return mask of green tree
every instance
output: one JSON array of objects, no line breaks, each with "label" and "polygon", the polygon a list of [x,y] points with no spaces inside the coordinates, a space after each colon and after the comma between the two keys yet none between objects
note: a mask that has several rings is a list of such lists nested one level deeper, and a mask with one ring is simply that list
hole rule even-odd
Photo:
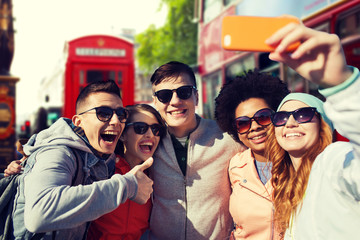
[{"label": "green tree", "polygon": [[136,36],[136,42],[139,46],[136,56],[140,69],[146,73],[150,73],[157,67],[169,61],[176,60],[191,65],[196,64],[197,60],[197,24],[192,21],[194,13],[194,0],[162,0],[160,7],[163,7],[163,3],[169,9],[165,25],[157,29],[154,25],[150,25],[148,29]]}]

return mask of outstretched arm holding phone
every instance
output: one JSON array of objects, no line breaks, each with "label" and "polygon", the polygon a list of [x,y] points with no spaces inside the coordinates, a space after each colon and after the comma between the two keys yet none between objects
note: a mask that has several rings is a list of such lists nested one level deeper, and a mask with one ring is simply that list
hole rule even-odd
[{"label": "outstretched arm holding phone", "polygon": [[[274,134],[279,145],[288,157],[274,159],[273,176],[275,212],[283,211],[278,215],[278,218],[285,210],[277,208],[276,197],[281,197],[281,192],[276,190],[281,188],[281,184],[285,185],[285,174],[276,174],[280,167],[290,163],[295,168],[289,167],[296,179],[305,173],[301,171],[302,165],[311,159],[311,170],[306,182],[305,194],[301,195],[296,208],[291,211],[290,220],[286,226],[285,239],[357,239],[359,234],[358,226],[360,225],[360,209],[359,204],[360,192],[360,129],[357,124],[360,117],[360,77],[358,69],[347,66],[340,40],[336,35],[318,31],[308,28],[300,24],[289,24],[272,35],[265,43],[276,47],[268,58],[287,64],[305,78],[321,86],[320,92],[327,98],[324,107],[326,114],[340,134],[348,138],[351,142],[337,142],[326,146],[324,150],[313,158],[309,153],[315,153],[315,150],[325,138],[322,132],[324,127],[323,114],[316,114],[307,122],[300,119],[294,112],[304,108],[307,103],[299,99],[286,97],[279,109],[283,115],[291,113],[284,124],[280,124],[274,127]],[[303,148],[295,149],[291,144],[302,139],[310,147],[306,152]],[[284,50],[291,44],[298,41],[302,43],[293,53],[289,53]],[[317,136],[314,142],[310,143],[309,136]],[[289,186],[291,193],[295,192],[297,187]],[[295,160],[301,163],[295,167]],[[270,147],[269,153],[270,157],[273,152]]]}]

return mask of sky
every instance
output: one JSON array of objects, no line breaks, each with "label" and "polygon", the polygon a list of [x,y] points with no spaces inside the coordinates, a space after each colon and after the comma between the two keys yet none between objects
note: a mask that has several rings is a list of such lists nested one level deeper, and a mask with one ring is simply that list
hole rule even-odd
[{"label": "sky", "polygon": [[13,11],[15,35],[15,46],[14,55],[10,71],[12,75],[20,78],[20,80],[16,85],[16,110],[18,123],[35,111],[39,107],[38,98],[38,88],[41,80],[49,74],[55,67],[57,62],[62,56],[65,42],[84,35],[93,34],[105,34],[118,35],[122,29],[135,29],[135,33],[140,33],[147,29],[151,23],[160,28],[164,23],[167,15],[166,6],[160,7],[160,0],[52,0],[13,0]]}]

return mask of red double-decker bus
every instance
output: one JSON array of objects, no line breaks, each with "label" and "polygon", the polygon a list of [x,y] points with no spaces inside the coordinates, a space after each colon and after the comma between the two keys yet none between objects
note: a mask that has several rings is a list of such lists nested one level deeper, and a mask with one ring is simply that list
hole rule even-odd
[{"label": "red double-decker bus", "polygon": [[214,100],[223,84],[229,79],[231,79],[249,69],[256,68],[279,76],[282,80],[287,82],[291,91],[296,92],[305,92],[320,96],[317,90],[318,86],[308,82],[291,69],[284,65],[272,61],[268,59],[268,53],[255,52],[225,51],[221,46],[221,27],[223,16],[234,15],[275,16],[279,16],[283,14],[289,14],[299,17],[308,26],[315,29],[337,34],[341,39],[348,64],[353,66],[360,67],[360,0],[345,1],[333,0],[304,0],[304,1],[292,0],[198,0],[195,5],[198,10],[198,56],[198,72],[201,83],[199,86],[199,91],[201,95],[199,110],[200,114],[207,118],[213,118],[214,110]]},{"label": "red double-decker bus", "polygon": [[63,58],[60,60],[52,74],[44,79],[41,84],[40,97],[42,107],[47,110],[47,120],[49,125],[61,116],[71,118],[75,113],[75,105],[76,99],[80,91],[88,84],[95,81],[106,81],[110,79],[115,81],[120,88],[124,106],[134,104],[134,79],[135,75],[134,56],[134,45],[131,41],[124,38],[106,35],[90,35],[77,38],[65,43],[64,54]]}]

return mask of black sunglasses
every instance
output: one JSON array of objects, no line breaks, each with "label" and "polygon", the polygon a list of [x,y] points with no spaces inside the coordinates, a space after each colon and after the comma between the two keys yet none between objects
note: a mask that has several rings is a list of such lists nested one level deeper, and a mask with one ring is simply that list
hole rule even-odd
[{"label": "black sunglasses", "polygon": [[191,97],[193,89],[196,90],[196,88],[195,86],[187,85],[188,86],[183,86],[176,89],[163,89],[155,92],[154,95],[155,96],[157,97],[159,101],[163,103],[167,103],[171,101],[173,94],[174,90],[175,91],[178,97],[183,100],[189,99]]},{"label": "black sunglasses", "polygon": [[291,115],[293,116],[297,123],[302,124],[300,123],[305,123],[310,122],[313,118],[316,112],[316,108],[312,107],[303,107],[305,108],[300,108],[294,111],[289,112],[285,111],[280,111],[273,114],[272,118],[272,122],[275,127],[284,126],[287,122]]},{"label": "black sunglasses", "polygon": [[108,122],[112,117],[114,113],[115,112],[118,118],[121,123],[125,123],[129,115],[128,110],[122,107],[121,107],[114,109],[111,108],[106,106],[102,106],[98,107],[92,108],[79,114],[80,115],[81,115],[88,112],[92,110],[95,110],[96,112],[97,119],[103,122]]},{"label": "black sunglasses", "polygon": [[246,116],[241,116],[235,119],[235,126],[239,134],[243,134],[247,133],[250,129],[251,128],[252,120],[256,121],[259,125],[263,126],[267,126],[272,123],[271,122],[271,117],[274,112],[274,111],[268,108],[264,108],[257,111],[251,118]]},{"label": "black sunglasses", "polygon": [[165,127],[159,124],[155,124],[149,125],[147,123],[143,122],[131,122],[133,123],[128,123],[127,122],[126,127],[131,126],[133,126],[134,132],[137,134],[141,135],[145,134],[148,130],[150,128],[154,136],[158,136],[162,137],[165,133]]}]

